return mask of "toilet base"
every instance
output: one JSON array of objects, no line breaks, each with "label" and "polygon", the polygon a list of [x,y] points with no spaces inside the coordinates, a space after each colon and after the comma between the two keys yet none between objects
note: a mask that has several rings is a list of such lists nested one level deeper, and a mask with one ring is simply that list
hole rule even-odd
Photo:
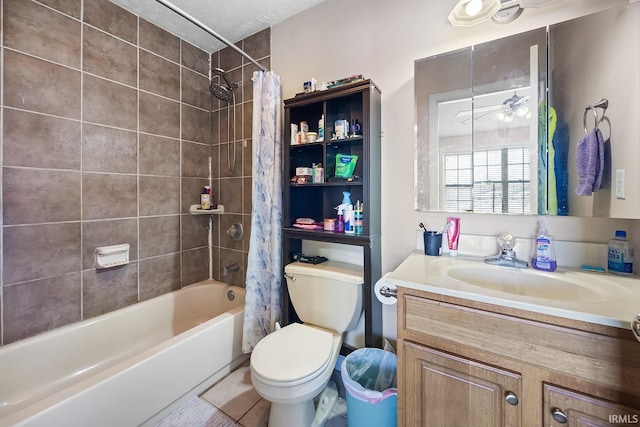
[{"label": "toilet base", "polygon": [[313,399],[293,404],[275,403],[271,403],[270,413],[268,427],[292,427],[311,426],[315,415],[315,408]]}]

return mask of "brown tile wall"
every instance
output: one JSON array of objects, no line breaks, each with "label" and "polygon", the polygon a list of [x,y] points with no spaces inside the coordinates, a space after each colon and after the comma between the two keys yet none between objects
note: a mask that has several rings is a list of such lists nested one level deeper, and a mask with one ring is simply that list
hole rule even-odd
[{"label": "brown tile wall", "polygon": [[[211,122],[211,98],[208,88],[209,54],[105,0],[2,0],[2,155],[0,264],[1,344],[6,344],[141,301],[209,277],[208,225],[205,218],[188,215],[189,205],[199,202],[200,188],[209,182],[208,159],[213,144],[218,156],[218,102]],[[216,189],[228,188],[233,199],[219,199],[243,222],[249,213],[241,195],[251,171],[245,170],[241,159],[233,179],[214,171]],[[131,264],[106,270],[95,270],[93,256],[95,247],[129,242]],[[244,263],[245,243],[224,250]],[[247,151],[241,143],[251,136],[240,127],[238,135],[239,160]],[[246,67],[239,63],[231,67],[243,80]],[[248,39],[244,43],[257,49],[262,44]],[[238,110],[240,123],[246,123],[242,106]],[[220,242],[216,241],[216,261],[220,254]],[[251,103],[245,94],[238,102]]]},{"label": "brown tile wall", "polygon": [[[212,98],[212,191],[214,202],[224,204],[226,214],[214,217],[212,235],[213,249],[212,264],[213,278],[229,283],[244,286],[251,224],[252,164],[252,123],[253,93],[252,74],[258,68],[229,47],[212,54],[211,63],[213,68],[222,68],[231,82],[239,82],[240,86],[235,91],[235,138],[233,130],[234,109],[226,102]],[[265,29],[235,44],[264,66],[270,69],[270,29]],[[240,223],[244,228],[244,238],[240,241],[234,241],[226,232],[235,223]],[[229,157],[232,161],[235,144],[236,160],[234,171],[230,172],[227,162],[227,149],[231,149]],[[240,270],[223,275],[224,267],[236,263],[240,266]],[[214,77],[213,82],[220,83],[220,77]]]}]

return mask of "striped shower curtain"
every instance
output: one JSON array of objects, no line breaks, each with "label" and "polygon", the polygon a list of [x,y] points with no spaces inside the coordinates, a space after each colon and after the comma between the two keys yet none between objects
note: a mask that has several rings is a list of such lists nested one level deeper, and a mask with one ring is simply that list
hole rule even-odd
[{"label": "striped shower curtain", "polygon": [[281,259],[282,225],[282,149],[280,77],[272,71],[256,71],[253,75],[253,103],[252,154],[253,164],[251,236],[248,257],[242,348],[245,353],[252,351],[258,341],[272,331],[276,322],[280,320],[282,304],[282,265]]}]

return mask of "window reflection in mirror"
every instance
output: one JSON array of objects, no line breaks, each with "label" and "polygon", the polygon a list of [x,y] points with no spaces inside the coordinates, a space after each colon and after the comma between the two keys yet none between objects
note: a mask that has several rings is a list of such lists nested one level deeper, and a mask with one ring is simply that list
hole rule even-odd
[{"label": "window reflection in mirror", "polygon": [[[417,124],[416,131],[416,209],[429,211],[528,214],[546,209],[543,203],[538,206],[538,188],[545,188],[545,175],[538,173],[540,140],[538,122],[539,101],[544,101],[546,70],[546,31],[542,29],[517,35],[449,53],[416,61],[415,72]],[[543,147],[543,158],[547,155]]]}]

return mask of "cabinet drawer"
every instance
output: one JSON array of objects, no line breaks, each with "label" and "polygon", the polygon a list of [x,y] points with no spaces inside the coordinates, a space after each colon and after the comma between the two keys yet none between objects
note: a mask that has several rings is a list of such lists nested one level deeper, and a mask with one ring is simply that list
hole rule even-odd
[{"label": "cabinet drawer", "polygon": [[579,426],[590,427],[609,426],[625,424],[640,424],[640,411],[629,407],[549,384],[544,384],[544,402],[543,411],[544,427]]},{"label": "cabinet drawer", "polygon": [[401,294],[403,311],[400,318],[400,336],[415,341],[440,348],[445,342],[473,350],[477,350],[563,374],[635,396],[640,396],[640,369],[635,361],[638,348],[638,342],[533,321],[463,306],[405,294]]}]

